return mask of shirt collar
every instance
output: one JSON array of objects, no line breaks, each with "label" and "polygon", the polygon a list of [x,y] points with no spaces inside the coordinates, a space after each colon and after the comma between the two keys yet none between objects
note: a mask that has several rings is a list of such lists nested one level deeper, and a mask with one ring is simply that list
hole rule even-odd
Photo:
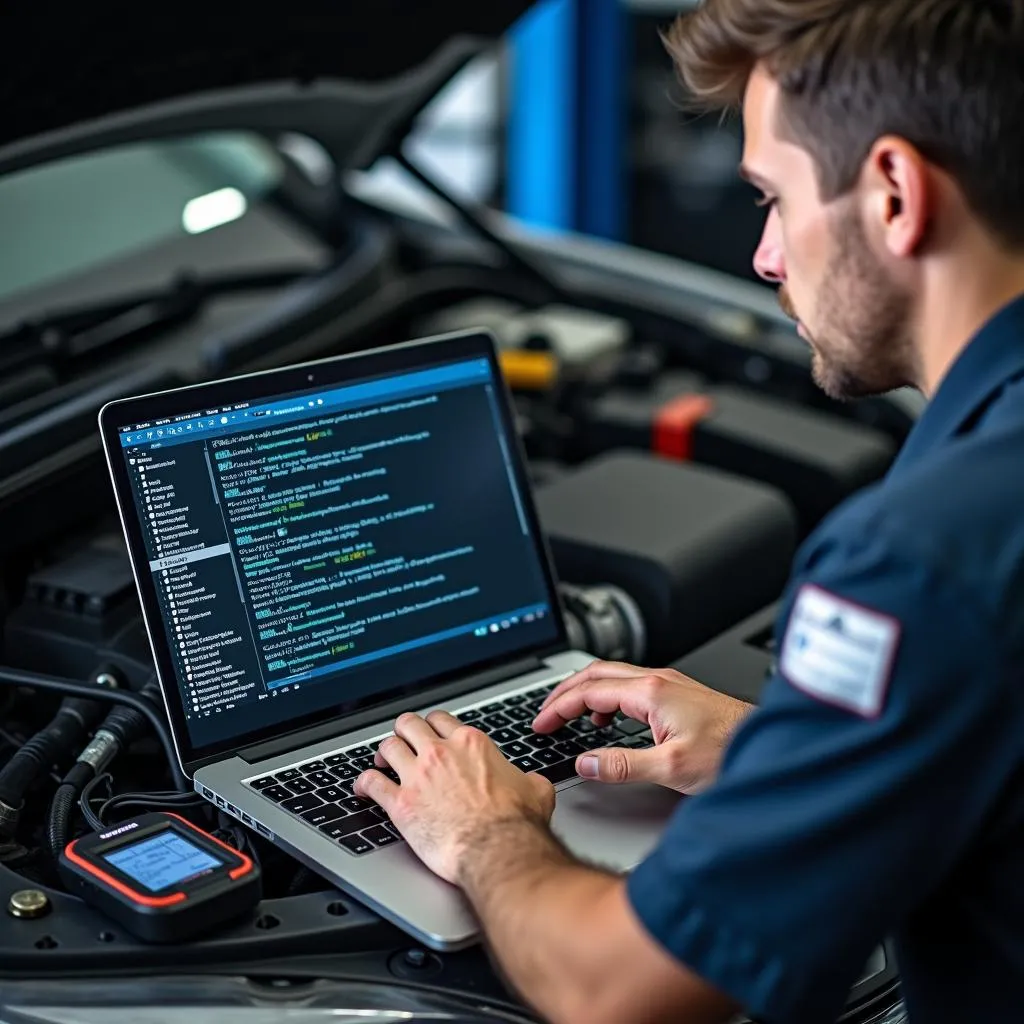
[{"label": "shirt collar", "polygon": [[1024,294],[1002,308],[981,328],[956,359],[906,440],[891,470],[902,469],[959,433],[967,432],[974,420],[1004,384],[1013,378],[1024,374]]}]

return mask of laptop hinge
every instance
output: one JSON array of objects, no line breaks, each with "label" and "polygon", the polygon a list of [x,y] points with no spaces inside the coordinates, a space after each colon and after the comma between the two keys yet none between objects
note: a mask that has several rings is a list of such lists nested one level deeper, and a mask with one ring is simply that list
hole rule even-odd
[{"label": "laptop hinge", "polygon": [[531,657],[446,684],[430,688],[429,699],[422,693],[413,693],[390,702],[341,718],[335,718],[238,751],[237,756],[250,763],[257,763],[338,735],[342,730],[347,734],[378,722],[387,721],[406,711],[416,710],[432,703],[439,704],[463,694],[489,686],[507,679],[543,669],[546,665],[540,658]]}]

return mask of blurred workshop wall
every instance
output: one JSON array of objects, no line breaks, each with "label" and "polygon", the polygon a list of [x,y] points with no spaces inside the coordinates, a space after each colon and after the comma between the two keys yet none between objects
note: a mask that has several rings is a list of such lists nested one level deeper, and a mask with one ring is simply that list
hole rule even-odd
[{"label": "blurred workshop wall", "polygon": [[[688,0],[542,0],[513,28],[501,50],[472,62],[423,112],[405,152],[459,196],[500,208],[539,228],[587,233],[658,251],[753,280],[751,260],[765,214],[754,205],[754,191],[737,176],[742,144],[738,118],[722,123],[718,116],[697,117],[683,113],[681,91],[659,36]],[[393,166],[380,173],[397,174]]]}]

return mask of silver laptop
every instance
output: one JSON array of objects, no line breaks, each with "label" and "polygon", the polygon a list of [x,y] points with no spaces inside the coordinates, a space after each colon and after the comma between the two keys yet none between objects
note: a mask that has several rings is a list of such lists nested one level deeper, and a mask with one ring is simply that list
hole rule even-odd
[{"label": "silver laptop", "polygon": [[423,866],[379,807],[354,796],[351,787],[400,712],[444,708],[486,732],[521,770],[541,772],[558,787],[553,827],[570,849],[590,861],[623,871],[635,865],[653,846],[679,797],[654,786],[603,787],[575,776],[576,755],[606,745],[645,746],[652,740],[641,724],[622,720],[601,731],[587,719],[545,738],[532,733],[531,722],[547,691],[592,658],[569,648],[549,556],[542,538],[492,337],[474,331],[110,403],[99,414],[103,441],[181,768],[200,794],[431,948],[456,949],[478,940],[480,928],[462,894]]}]

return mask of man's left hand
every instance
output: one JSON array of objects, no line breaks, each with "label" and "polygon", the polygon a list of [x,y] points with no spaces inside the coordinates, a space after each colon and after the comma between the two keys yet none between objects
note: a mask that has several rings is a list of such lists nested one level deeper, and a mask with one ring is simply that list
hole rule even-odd
[{"label": "man's left hand", "polygon": [[381,744],[374,760],[379,766],[389,765],[399,774],[400,786],[373,768],[363,773],[355,783],[354,792],[379,804],[425,864],[447,881],[459,885],[464,861],[477,839],[502,822],[527,820],[546,828],[554,809],[555,798],[552,784],[538,775],[524,773],[510,763],[485,734],[442,711],[431,712],[425,719],[415,714],[403,714],[396,720],[394,734]]}]

